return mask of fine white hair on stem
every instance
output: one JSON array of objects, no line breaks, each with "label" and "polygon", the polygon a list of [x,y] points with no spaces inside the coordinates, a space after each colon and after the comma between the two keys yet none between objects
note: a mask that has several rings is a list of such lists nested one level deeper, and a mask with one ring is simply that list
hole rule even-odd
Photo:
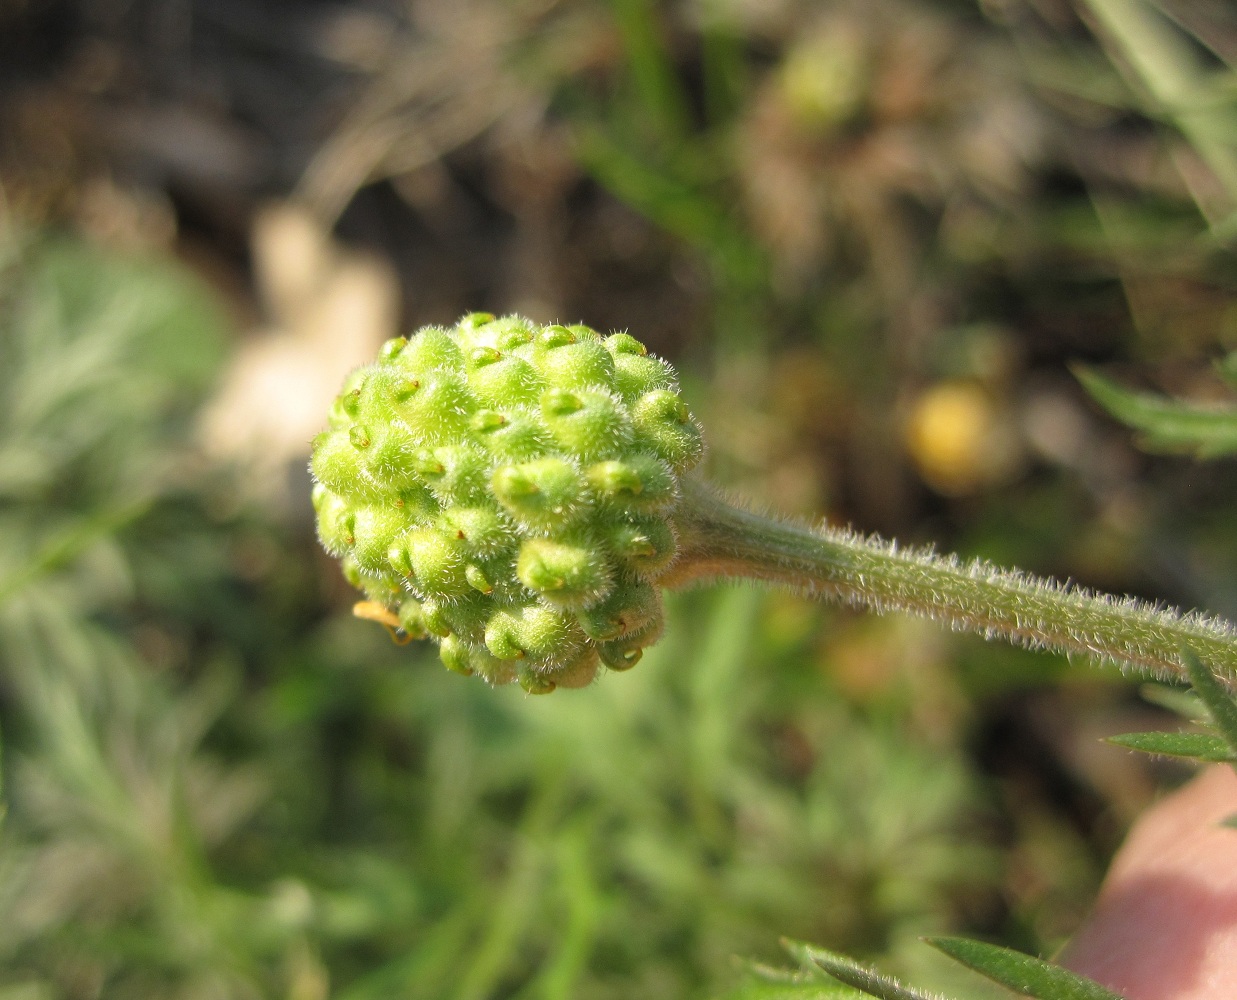
[{"label": "fine white hair on stem", "polygon": [[682,547],[680,557],[660,582],[672,587],[709,579],[741,577],[777,583],[807,594],[867,608],[878,613],[901,612],[938,621],[952,628],[1033,648],[1083,654],[1143,675],[1180,680],[1186,677],[1182,650],[1192,650],[1231,686],[1237,685],[1237,627],[1221,618],[1125,596],[1116,596],[998,566],[981,559],[965,560],[926,548],[910,548],[847,528],[817,527],[743,510],[701,482],[689,481],[677,515]]}]

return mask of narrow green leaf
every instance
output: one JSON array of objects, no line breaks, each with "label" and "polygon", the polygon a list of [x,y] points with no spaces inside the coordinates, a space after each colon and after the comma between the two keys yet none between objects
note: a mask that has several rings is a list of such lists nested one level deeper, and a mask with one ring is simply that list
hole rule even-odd
[{"label": "narrow green leaf", "polygon": [[610,5],[619,28],[636,86],[636,92],[647,115],[654,120],[662,133],[668,137],[677,137],[686,134],[689,117],[686,97],[676,75],[672,61],[658,27],[655,6],[647,0],[617,0]]},{"label": "narrow green leaf", "polygon": [[152,500],[147,496],[109,508],[99,510],[50,534],[38,552],[16,571],[0,579],[0,606],[35,580],[66,565],[86,551],[90,546],[111,536],[140,518],[151,508]]},{"label": "narrow green leaf", "polygon": [[1008,949],[972,940],[947,937],[926,938],[929,944],[963,964],[1012,990],[1040,1000],[1123,1000],[1120,996],[1092,981],[1043,960]]},{"label": "narrow green leaf", "polygon": [[1204,664],[1195,653],[1188,649],[1183,651],[1183,655],[1193,688],[1207,708],[1213,723],[1233,751],[1237,753],[1237,705],[1232,696],[1209,667]]},{"label": "narrow green leaf", "polygon": [[1148,703],[1169,710],[1193,722],[1206,722],[1208,717],[1205,709],[1194,692],[1185,688],[1150,682],[1142,684],[1139,688],[1139,695]]},{"label": "narrow green leaf", "polygon": [[[731,994],[726,995],[725,1000],[806,1000],[857,1000],[853,989],[832,980],[827,981],[799,948],[796,956],[802,967],[793,969],[773,967],[753,960],[742,960],[738,963],[747,974],[743,983]],[[793,954],[797,949],[788,942],[783,942]]]},{"label": "narrow green leaf", "polygon": [[1143,732],[1122,734],[1106,738],[1106,742],[1129,749],[1164,756],[1195,759],[1200,761],[1222,763],[1237,762],[1237,755],[1221,737],[1205,733],[1185,733]]},{"label": "narrow green leaf", "polygon": [[1133,392],[1084,367],[1074,366],[1074,374],[1093,398],[1119,420],[1140,432],[1139,443],[1145,450],[1192,453],[1201,459],[1237,453],[1237,409],[1206,407],[1172,400],[1153,394]]},{"label": "narrow green leaf", "polygon": [[882,1000],[946,1000],[938,994],[929,994],[904,987],[894,979],[883,975],[844,956],[811,945],[783,941],[784,945],[801,961],[811,962],[836,980],[850,987]]}]

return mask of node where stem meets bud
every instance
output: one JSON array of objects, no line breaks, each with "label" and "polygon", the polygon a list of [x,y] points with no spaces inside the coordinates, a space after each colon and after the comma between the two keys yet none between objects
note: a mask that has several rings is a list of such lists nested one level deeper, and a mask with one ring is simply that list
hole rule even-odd
[{"label": "node where stem meets bud", "polygon": [[346,579],[367,595],[357,612],[403,637],[436,639],[445,666],[499,685],[516,680],[530,694],[589,684],[600,664],[617,672],[634,666],[663,630],[662,589],[720,577],[764,580],[882,611],[896,610],[940,620],[956,628],[1034,646],[1088,654],[1146,674],[1184,678],[1183,649],[1191,650],[1231,687],[1237,687],[1237,629],[1221,620],[1064,586],[991,566],[897,547],[847,531],[816,530],[759,516],[732,506],[689,474],[704,452],[701,430],[679,394],[673,370],[625,332],[604,339],[584,325],[540,327],[522,318],[473,313],[449,329],[430,327],[384,345],[376,362],[349,375],[315,444],[311,464],[319,536],[326,550],[341,559]]}]

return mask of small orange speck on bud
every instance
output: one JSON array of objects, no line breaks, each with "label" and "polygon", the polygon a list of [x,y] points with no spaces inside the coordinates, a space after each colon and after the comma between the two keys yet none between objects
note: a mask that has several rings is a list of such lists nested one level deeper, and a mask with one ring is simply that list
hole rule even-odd
[{"label": "small orange speck on bud", "polygon": [[401,626],[399,618],[391,611],[379,603],[372,601],[363,601],[354,603],[352,611],[355,617],[379,623],[385,627],[393,640],[398,645],[407,645],[414,637],[400,631]]}]

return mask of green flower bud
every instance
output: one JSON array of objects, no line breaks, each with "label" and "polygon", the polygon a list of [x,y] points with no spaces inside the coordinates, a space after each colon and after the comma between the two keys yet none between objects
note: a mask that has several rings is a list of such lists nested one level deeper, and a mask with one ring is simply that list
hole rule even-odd
[{"label": "green flower bud", "polygon": [[561,327],[551,327],[537,342],[538,350],[535,355],[535,364],[549,385],[561,388],[581,388],[613,385],[615,368],[613,359],[594,332],[578,327],[569,330]]},{"label": "green flower bud", "polygon": [[376,497],[381,494],[381,487],[371,479],[364,470],[363,459],[350,439],[350,429],[325,432],[315,439],[313,455],[311,461],[311,471],[317,483],[338,495]]},{"label": "green flower bud", "polygon": [[500,511],[489,507],[480,506],[476,507],[451,507],[442,512],[441,525],[463,542],[466,549],[473,556],[494,555],[514,545],[516,540],[515,530],[509,519]]},{"label": "green flower bud", "polygon": [[568,390],[557,388],[546,391],[541,397],[540,406],[544,422],[558,448],[585,462],[624,454],[629,448],[633,433],[630,421],[620,400],[598,390]]},{"label": "green flower bud", "polygon": [[331,492],[319,482],[314,489],[314,505],[317,516],[318,536],[323,548],[333,556],[339,557],[350,551],[355,542],[355,514],[352,507],[344,500]]},{"label": "green flower bud", "polygon": [[482,406],[496,407],[535,403],[546,383],[529,362],[519,357],[503,354],[497,347],[476,347],[470,352],[468,360],[468,384]]},{"label": "green flower bud", "polygon": [[677,555],[674,516],[681,492],[680,477],[701,457],[700,431],[677,394],[673,370],[626,333],[603,338],[585,326],[538,326],[522,318],[471,314],[450,329],[432,327],[382,345],[377,362],[350,374],[328,417],[329,429],[317,438],[311,465],[319,537],[326,550],[343,559],[345,576],[368,596],[357,612],[408,638],[434,638],[446,667],[499,685],[514,681],[535,694],[590,683],[599,665],[626,670],[661,632],[663,613],[657,581]]},{"label": "green flower bud", "polygon": [[662,620],[662,604],[659,592],[647,582],[637,580],[624,583],[616,588],[605,600],[578,613],[577,619],[586,635],[599,642],[608,642],[638,633],[653,622]]},{"label": "green flower bud", "polygon": [[458,329],[462,332],[469,332],[494,322],[495,318],[494,314],[483,312],[476,312],[465,315],[459,322]]},{"label": "green flower bud", "polygon": [[437,500],[445,506],[461,503],[481,501],[485,495],[489,460],[483,452],[466,444],[459,444],[415,451],[410,462],[427,484]]},{"label": "green flower bud", "polygon": [[396,416],[423,442],[430,444],[441,444],[467,439],[469,435],[469,419],[478,407],[477,402],[462,376],[450,370],[441,370],[426,378],[408,382],[411,392],[393,408]]},{"label": "green flower bud", "polygon": [[634,517],[609,524],[604,537],[619,564],[630,573],[640,578],[653,579],[662,571],[670,565],[677,553],[677,546],[673,529],[669,522],[656,517]]},{"label": "green flower bud", "polygon": [[513,660],[526,658],[527,653],[523,639],[519,614],[513,610],[503,610],[496,613],[487,624],[485,635],[485,645],[492,655],[501,660]]},{"label": "green flower bud", "polygon": [[477,329],[472,341],[479,345],[490,345],[503,352],[510,352],[521,346],[532,344],[538,332],[539,328],[530,321],[518,316],[510,316],[492,320]]},{"label": "green flower bud", "polygon": [[603,343],[616,359],[620,356],[648,356],[647,347],[637,339],[626,333],[615,333],[605,338]]},{"label": "green flower bud", "polygon": [[407,346],[408,342],[407,338],[403,337],[397,337],[386,341],[379,347],[379,357],[380,361],[388,362],[394,360],[403,350]]},{"label": "green flower bud", "polygon": [[524,604],[499,611],[492,616],[485,628],[485,646],[496,658],[504,660],[524,659],[548,676],[574,663],[590,649],[589,641],[575,618],[569,613],[542,604]]},{"label": "green flower bud", "polygon": [[567,541],[535,537],[523,543],[516,565],[516,573],[521,582],[554,605],[576,609],[584,609],[595,605],[607,595],[613,586],[613,568],[598,545],[589,538]]},{"label": "green flower bud", "polygon": [[[422,484],[413,460],[418,450],[414,436],[402,425],[391,423],[365,432],[367,440],[363,461],[364,469],[375,482],[387,485],[395,492],[403,492]],[[359,425],[353,425],[349,435],[358,430]]]},{"label": "green flower bud", "polygon": [[466,676],[471,676],[474,672],[471,663],[471,648],[453,635],[448,634],[441,639],[439,646],[439,653],[441,661],[448,669]]},{"label": "green flower bud", "polygon": [[539,695],[552,693],[558,687],[555,682],[538,674],[530,668],[526,667],[518,672],[517,677],[518,683],[528,694]]},{"label": "green flower bud", "polygon": [[361,570],[354,557],[350,556],[345,556],[341,562],[342,573],[349,584],[358,589],[365,589],[366,583],[365,575]]},{"label": "green flower bud", "polygon": [[583,515],[588,501],[587,488],[582,475],[572,463],[562,458],[546,457],[518,465],[503,466],[495,471],[491,483],[494,495],[518,523],[534,530],[545,529],[550,530],[573,523]]},{"label": "green flower bud", "polygon": [[328,422],[330,429],[346,428],[356,419],[361,392],[360,386],[368,369],[361,368],[353,371],[346,380],[340,394],[333,403],[328,415]]},{"label": "green flower bud", "polygon": [[412,335],[396,360],[397,370],[422,374],[427,374],[437,370],[461,370],[463,366],[463,354],[458,333],[435,327],[427,327]]},{"label": "green flower bud", "polygon": [[447,616],[451,605],[435,597],[428,597],[421,601],[421,621],[429,634],[443,640],[453,634],[452,626]]},{"label": "green flower bud", "polygon": [[426,594],[437,597],[457,597],[467,592],[468,588],[464,546],[457,536],[431,528],[413,530],[402,539],[401,554],[405,553],[417,586]]},{"label": "green flower bud", "polygon": [[651,455],[635,453],[621,461],[615,460],[599,463],[586,470],[586,477],[596,496],[603,501],[626,510],[637,511],[653,511],[673,504],[677,499],[677,479],[666,463]]},{"label": "green flower bud", "polygon": [[631,636],[600,644],[598,650],[601,662],[613,671],[622,671],[630,669],[638,663],[643,654],[644,648],[653,643],[660,637],[663,623],[659,620],[641,632]]},{"label": "green flower bud", "polygon": [[[509,461],[517,461],[534,458],[544,455],[550,447],[550,438],[547,430],[532,411],[514,409],[506,412],[484,411],[474,417],[473,429],[478,441],[492,457]],[[494,415],[501,419],[495,420]]]},{"label": "green flower bud", "polygon": [[660,389],[646,393],[632,404],[632,421],[635,426],[637,443],[652,450],[679,472],[698,463],[703,451],[702,435],[685,404],[675,392]]},{"label": "green flower bud", "polygon": [[614,385],[625,400],[630,401],[656,390],[677,391],[677,384],[674,370],[668,363],[659,358],[649,355],[643,344],[627,334],[616,334],[606,338],[604,343],[614,359],[615,370]]},{"label": "green flower bud", "polygon": [[424,619],[421,603],[414,599],[410,598],[404,600],[399,607],[398,616],[399,626],[411,639],[426,639],[429,634]]},{"label": "green flower bud", "polygon": [[487,595],[493,593],[494,588],[483,570],[478,566],[474,564],[468,564],[465,569],[465,576],[466,580],[471,587],[481,593]]},{"label": "green flower bud", "polygon": [[[368,430],[385,425],[400,406],[421,390],[422,380],[393,366],[373,365],[364,371],[364,376],[359,382],[355,391],[355,420],[358,426]],[[365,447],[354,436],[353,441],[360,447]]]},{"label": "green flower bud", "polygon": [[388,554],[396,539],[409,527],[410,517],[405,507],[385,506],[362,506],[356,509],[353,519],[354,544],[352,550],[359,565],[365,570],[382,573],[389,569]]}]

